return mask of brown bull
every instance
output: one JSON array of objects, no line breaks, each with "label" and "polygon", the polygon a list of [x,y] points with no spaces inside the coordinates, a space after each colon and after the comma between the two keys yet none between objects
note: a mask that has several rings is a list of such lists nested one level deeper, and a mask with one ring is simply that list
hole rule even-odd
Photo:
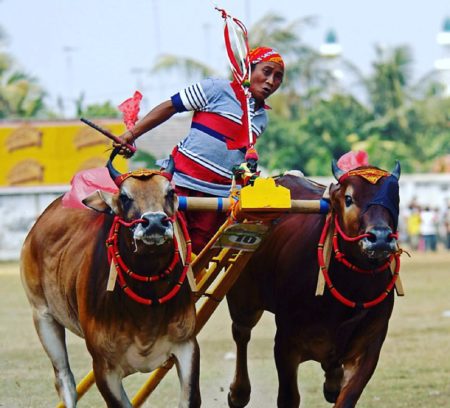
[{"label": "brown bull", "polygon": [[[319,269],[318,250],[326,219],[324,215],[287,215],[280,219],[269,236],[252,258],[242,274],[227,296],[232,322],[232,334],[237,347],[236,371],[228,397],[230,407],[245,407],[250,399],[250,384],[247,367],[247,348],[252,328],[256,325],[264,310],[274,313],[276,325],[274,354],[279,382],[277,407],[289,408],[300,407],[297,374],[299,364],[310,359],[320,363],[325,373],[324,397],[337,408],[354,407],[376,367],[382,345],[386,336],[394,301],[392,288],[395,280],[389,268],[389,258],[397,252],[396,232],[398,213],[398,181],[400,170],[398,163],[392,175],[375,168],[364,168],[345,174],[333,165],[334,176],[341,182],[330,187],[331,220],[337,233],[335,241],[337,252],[331,256],[329,267],[323,264],[328,283],[323,296],[315,296]],[[300,177],[284,176],[277,181],[291,190],[294,199],[320,199],[325,189]],[[375,174],[381,175],[379,179],[369,178]]]},{"label": "brown bull", "polygon": [[[181,388],[179,407],[200,407],[199,378],[199,350],[195,335],[195,312],[192,295],[175,247],[173,219],[178,205],[177,199],[167,173],[143,171],[120,176],[109,161],[109,167],[112,177],[120,181],[120,191],[116,194],[97,192],[82,201],[88,206],[96,210],[64,208],[60,198],[54,201],[39,218],[27,237],[22,250],[21,263],[22,280],[33,311],[34,323],[41,342],[53,365],[57,390],[66,407],[75,407],[77,399],[76,386],[69,364],[65,341],[65,327],[85,340],[87,348],[92,356],[95,381],[108,407],[132,407],[123,387],[122,379],[131,373],[152,371],[173,355],[176,359]],[[110,268],[106,244],[107,240],[111,258],[120,271],[113,291],[106,291]]]}]

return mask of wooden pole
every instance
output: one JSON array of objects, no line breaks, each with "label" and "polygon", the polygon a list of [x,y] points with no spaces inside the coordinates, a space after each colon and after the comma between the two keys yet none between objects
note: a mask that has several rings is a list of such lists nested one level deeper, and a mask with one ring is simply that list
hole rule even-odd
[{"label": "wooden pole", "polygon": [[[254,253],[240,251],[236,253],[236,251],[228,248],[222,250],[216,270],[222,270],[222,264],[228,263],[228,265],[222,273],[219,278],[213,289],[209,291],[197,311],[196,330],[196,334],[200,331],[209,319],[220,303],[223,298],[235,282],[248,261]],[[172,357],[164,363],[164,365],[153,371],[145,383],[138,391],[132,400],[133,407],[140,407],[151,394],[168,372],[174,366],[174,358]]]},{"label": "wooden pole", "polygon": [[[92,369],[79,383],[76,388],[77,392],[77,400],[81,399],[81,398],[90,388],[95,382],[95,379],[94,374]],[[57,408],[65,408],[65,404],[63,402],[59,402],[57,406]]]},{"label": "wooden pole", "polygon": [[[228,199],[212,197],[181,197],[179,208],[180,210],[189,211],[208,211],[227,212],[231,206],[231,201]],[[268,207],[257,209],[252,209],[251,212],[256,214],[263,212],[272,212],[307,213],[327,213],[329,209],[328,201],[321,199],[316,199],[314,200],[291,200],[291,208],[280,210],[276,208]]]}]

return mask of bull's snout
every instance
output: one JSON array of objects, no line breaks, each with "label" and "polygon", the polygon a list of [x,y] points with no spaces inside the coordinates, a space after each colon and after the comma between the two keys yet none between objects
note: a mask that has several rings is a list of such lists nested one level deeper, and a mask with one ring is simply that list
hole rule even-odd
[{"label": "bull's snout", "polygon": [[141,240],[148,245],[160,245],[173,238],[173,227],[166,213],[160,212],[153,213],[147,213],[142,215],[142,219],[146,221],[139,224],[134,233],[134,238],[137,240]]},{"label": "bull's snout", "polygon": [[169,219],[166,214],[162,213],[153,213],[151,214],[146,214],[142,217],[146,222],[142,224],[146,232],[152,234],[164,234],[166,230],[170,225]]},{"label": "bull's snout", "polygon": [[366,253],[369,258],[378,260],[382,259],[386,259],[389,255],[395,252],[397,248],[397,241],[390,227],[374,227],[365,232],[370,235],[364,238],[360,241],[361,243],[362,250]]}]

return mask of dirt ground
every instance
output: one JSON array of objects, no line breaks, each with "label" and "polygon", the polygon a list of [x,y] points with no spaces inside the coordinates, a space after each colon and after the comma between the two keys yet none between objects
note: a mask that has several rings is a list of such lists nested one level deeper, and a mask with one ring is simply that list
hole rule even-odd
[{"label": "dirt ground", "polygon": [[[401,273],[406,291],[405,298],[397,298],[388,338],[385,343],[377,370],[361,398],[359,406],[372,408],[391,407],[425,408],[430,407],[449,407],[450,393],[450,360],[448,356],[448,340],[450,336],[450,275],[450,254],[442,252],[438,254],[414,254],[410,260],[405,257]],[[30,310],[21,286],[18,271],[18,264],[0,264],[0,407],[17,408],[36,408],[57,406],[57,397],[53,385],[53,373],[49,362],[38,340],[32,324]],[[226,304],[223,302],[198,337],[201,350],[201,387],[203,406],[209,408],[227,408],[227,394],[234,368],[234,345],[231,338],[230,325]],[[276,372],[272,354],[275,329],[272,314],[265,314],[258,326],[254,329],[249,349],[249,369],[252,382],[252,395],[249,407],[276,407],[277,383]],[[302,365],[299,370],[299,381],[302,398],[301,408],[316,408],[329,406],[322,397],[323,374],[318,363],[310,362]],[[177,407],[178,398],[178,380],[174,369],[166,377],[143,406],[157,408]],[[78,381],[90,368],[90,359],[82,341],[69,333],[68,344],[72,368]],[[104,406],[95,387],[78,403],[81,408]],[[125,384],[128,394],[132,395],[146,379],[146,375],[136,374],[126,379]]]}]

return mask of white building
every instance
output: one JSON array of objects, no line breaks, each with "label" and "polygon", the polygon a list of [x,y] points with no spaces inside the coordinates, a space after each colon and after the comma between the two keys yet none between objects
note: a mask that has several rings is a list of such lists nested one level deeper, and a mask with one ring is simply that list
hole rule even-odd
[{"label": "white building", "polygon": [[344,78],[344,74],[341,65],[342,46],[338,41],[337,35],[334,30],[330,29],[327,33],[325,37],[324,43],[321,44],[319,48],[319,52],[321,56],[324,60],[324,63],[334,79],[334,84],[330,90],[330,94],[336,93],[339,89],[342,84]]},{"label": "white building", "polygon": [[450,17],[447,17],[444,21],[441,32],[437,36],[436,40],[438,44],[442,50],[442,54],[441,58],[437,59],[434,65],[436,70],[438,71],[439,79],[445,87],[445,95],[450,97]]}]

